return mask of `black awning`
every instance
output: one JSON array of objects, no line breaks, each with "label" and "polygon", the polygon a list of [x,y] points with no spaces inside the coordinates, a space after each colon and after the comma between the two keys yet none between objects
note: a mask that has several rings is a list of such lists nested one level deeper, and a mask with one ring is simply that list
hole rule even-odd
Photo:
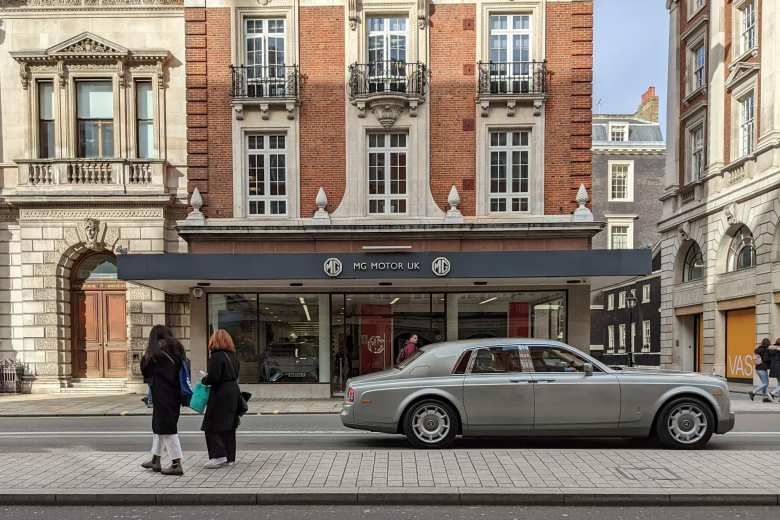
[{"label": "black awning", "polygon": [[644,275],[651,273],[651,251],[647,249],[630,250],[534,251],[508,252],[457,252],[324,254],[318,253],[250,254],[131,254],[118,256],[119,279],[131,281],[172,280],[274,280],[393,279],[504,278],[630,276]]}]

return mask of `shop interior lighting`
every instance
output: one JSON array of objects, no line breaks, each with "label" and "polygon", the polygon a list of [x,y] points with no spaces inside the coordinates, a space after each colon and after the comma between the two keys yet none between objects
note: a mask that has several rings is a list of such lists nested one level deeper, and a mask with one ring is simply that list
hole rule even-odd
[{"label": "shop interior lighting", "polygon": [[397,303],[400,299],[400,297],[395,297],[390,303],[390,305],[393,305]]},{"label": "shop interior lighting", "polygon": [[497,300],[499,298],[495,297],[492,297],[478,303],[481,305],[489,303]]},{"label": "shop interior lighting", "polygon": [[299,301],[302,306],[307,319],[307,321],[311,321],[311,316],[307,305],[304,298],[303,297],[299,297]]}]

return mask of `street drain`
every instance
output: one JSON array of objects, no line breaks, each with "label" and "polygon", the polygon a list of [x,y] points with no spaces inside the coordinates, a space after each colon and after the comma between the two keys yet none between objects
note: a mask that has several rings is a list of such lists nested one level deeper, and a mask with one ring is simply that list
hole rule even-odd
[{"label": "street drain", "polygon": [[670,469],[661,467],[636,467],[632,468],[613,468],[619,477],[629,480],[638,481],[654,480],[659,481],[668,481],[681,480],[681,478]]}]

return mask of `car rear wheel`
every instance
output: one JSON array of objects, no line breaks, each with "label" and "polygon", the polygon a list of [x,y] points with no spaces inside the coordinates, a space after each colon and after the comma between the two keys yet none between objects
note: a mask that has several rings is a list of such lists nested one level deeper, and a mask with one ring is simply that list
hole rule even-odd
[{"label": "car rear wheel", "polygon": [[415,403],[407,412],[404,419],[404,432],[408,440],[415,448],[428,449],[439,449],[449,447],[454,441],[459,428],[458,416],[452,406],[442,400],[432,399]]},{"label": "car rear wheel", "polygon": [[706,445],[714,432],[715,422],[715,417],[709,406],[699,399],[686,397],[673,400],[664,406],[659,415],[656,424],[656,437],[664,447],[676,449],[700,449]]}]

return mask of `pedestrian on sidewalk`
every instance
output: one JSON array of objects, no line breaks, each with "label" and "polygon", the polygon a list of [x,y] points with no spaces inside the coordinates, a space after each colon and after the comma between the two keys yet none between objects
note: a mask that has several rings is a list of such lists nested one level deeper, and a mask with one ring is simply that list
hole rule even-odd
[{"label": "pedestrian on sidewalk", "polygon": [[234,463],[236,456],[236,433],[239,423],[239,402],[242,398],[238,382],[239,364],[233,339],[227,331],[220,329],[213,333],[208,344],[209,356],[206,375],[202,380],[203,384],[211,388],[202,425],[205,436],[209,458],[206,469],[214,469]]},{"label": "pedestrian on sidewalk", "polygon": [[[143,376],[151,382],[151,390],[153,409],[152,423],[153,439],[151,452],[152,460],[141,466],[166,475],[183,475],[181,446],[177,428],[181,404],[180,369],[186,360],[184,348],[167,327],[155,324],[150,333],[148,347],[141,361],[141,369]],[[171,459],[171,465],[165,468],[161,468],[161,458],[163,446]]]},{"label": "pedestrian on sidewalk", "polygon": [[769,347],[769,375],[777,380],[776,386],[769,396],[775,398],[780,398],[780,338],[778,338],[773,346]]},{"label": "pedestrian on sidewalk", "polygon": [[764,338],[754,351],[754,355],[755,371],[758,377],[760,384],[755,387],[753,391],[749,392],[749,396],[752,402],[756,396],[764,396],[763,402],[771,402],[768,392],[769,383],[770,353],[769,349],[771,344],[769,338]]},{"label": "pedestrian on sidewalk", "polygon": [[418,347],[419,338],[417,334],[412,334],[408,339],[403,347],[399,353],[396,364],[401,364],[404,360],[408,359],[417,351]]}]

